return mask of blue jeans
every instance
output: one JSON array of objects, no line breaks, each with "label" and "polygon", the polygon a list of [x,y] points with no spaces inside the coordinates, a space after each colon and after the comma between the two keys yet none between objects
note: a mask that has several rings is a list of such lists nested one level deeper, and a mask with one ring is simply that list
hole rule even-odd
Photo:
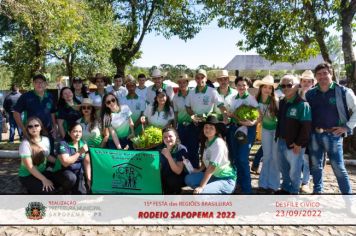
[{"label": "blue jeans", "polygon": [[259,187],[266,189],[278,190],[280,186],[280,178],[279,163],[277,155],[277,142],[274,141],[275,135],[275,130],[262,129],[262,146],[264,155],[263,156],[263,163],[259,178]]},{"label": "blue jeans", "polygon": [[302,185],[305,185],[309,183],[310,177],[310,170],[309,159],[310,161],[309,155],[305,154],[303,157],[303,161],[302,174],[303,174],[302,181]]},{"label": "blue jeans", "polygon": [[247,194],[252,193],[251,178],[249,162],[249,154],[252,146],[255,140],[256,134],[256,126],[248,127],[248,144],[240,144],[235,137],[235,134],[237,127],[236,125],[230,125],[228,130],[227,141],[230,154],[232,161],[233,159],[233,164],[237,172],[237,177],[236,184],[240,186],[243,193]]},{"label": "blue jeans", "polygon": [[263,156],[263,150],[262,145],[261,145],[254,157],[253,161],[252,166],[254,169],[258,170],[261,160]]},{"label": "blue jeans", "polygon": [[[230,178],[219,178],[212,176],[211,177],[208,182],[208,183],[204,188],[202,192],[204,194],[212,194],[216,193],[223,194],[230,194],[234,191],[235,185],[235,180]],[[195,188],[199,186],[201,181],[202,180],[204,176],[204,172],[197,172],[199,173],[194,173],[190,174],[185,177],[185,183],[189,186],[193,188]]]},{"label": "blue jeans", "polygon": [[10,134],[9,135],[9,142],[14,142],[15,130],[17,129],[20,139],[22,139],[22,132],[21,128],[18,127],[16,122],[13,116],[13,112],[10,112],[9,115]]},{"label": "blue jeans", "polygon": [[303,156],[306,148],[302,148],[298,154],[294,154],[293,149],[288,149],[287,145],[284,139],[278,139],[278,159],[280,163],[280,170],[282,174],[282,182],[281,189],[293,194],[298,194],[301,182],[300,174],[301,174],[303,162]]},{"label": "blue jeans", "polygon": [[0,113],[0,143],[2,140],[2,131],[3,117],[1,111]]},{"label": "blue jeans", "polygon": [[351,194],[352,191],[349,178],[345,166],[343,156],[343,138],[329,133],[324,132],[320,134],[312,133],[311,140],[309,146],[309,150],[311,161],[311,173],[313,177],[314,186],[313,193],[321,193],[323,190],[323,153],[326,152],[329,158],[332,168],[337,180],[340,190],[342,194]]}]

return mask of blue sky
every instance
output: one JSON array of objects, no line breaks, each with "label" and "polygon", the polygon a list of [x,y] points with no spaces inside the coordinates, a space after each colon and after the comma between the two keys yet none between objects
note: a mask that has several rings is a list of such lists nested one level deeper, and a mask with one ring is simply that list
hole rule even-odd
[{"label": "blue sky", "polygon": [[203,27],[200,33],[196,35],[193,39],[185,41],[181,40],[177,37],[166,39],[162,36],[158,36],[152,33],[146,36],[141,47],[142,55],[141,59],[136,60],[135,65],[145,67],[158,66],[161,64],[172,64],[170,65],[184,64],[193,69],[200,65],[204,64],[210,66],[216,66],[223,67],[237,54],[257,54],[253,52],[241,52],[236,46],[237,41],[243,37],[238,30],[221,29],[214,22],[212,24]]}]

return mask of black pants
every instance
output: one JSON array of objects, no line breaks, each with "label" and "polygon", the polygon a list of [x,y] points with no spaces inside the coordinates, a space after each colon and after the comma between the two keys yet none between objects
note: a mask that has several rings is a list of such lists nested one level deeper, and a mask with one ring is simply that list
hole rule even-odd
[{"label": "black pants", "polygon": [[[47,191],[43,190],[43,186],[42,181],[41,181],[32,175],[28,175],[30,176],[23,177],[19,177],[19,179],[22,185],[25,187],[29,194],[52,194],[56,193],[56,189]],[[55,178],[52,172],[51,172],[46,171],[42,173],[46,178],[50,180],[54,183],[55,182],[54,180]]]},{"label": "black pants", "polygon": [[182,187],[186,186],[184,180],[186,173],[185,175],[184,171],[179,175],[178,175],[174,173],[161,173],[162,185],[164,195],[165,194],[180,194],[181,190]]},{"label": "black pants", "polygon": [[61,185],[63,189],[63,193],[66,194],[86,194],[87,192],[85,185],[85,182],[84,173],[82,169],[75,171],[64,169],[66,170],[62,170],[55,173],[55,178],[59,185]]}]

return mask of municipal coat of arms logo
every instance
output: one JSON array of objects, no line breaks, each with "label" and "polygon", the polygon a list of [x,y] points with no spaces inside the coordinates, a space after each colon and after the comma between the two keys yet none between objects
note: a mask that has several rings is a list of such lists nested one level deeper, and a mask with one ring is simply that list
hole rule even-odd
[{"label": "municipal coat of arms logo", "polygon": [[40,202],[30,202],[26,208],[26,215],[28,219],[37,220],[39,220],[43,218],[46,214],[46,207]]}]

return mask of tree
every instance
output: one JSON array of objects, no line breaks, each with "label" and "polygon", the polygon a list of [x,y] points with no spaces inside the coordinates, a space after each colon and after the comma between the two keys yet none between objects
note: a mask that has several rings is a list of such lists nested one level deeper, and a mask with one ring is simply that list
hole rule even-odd
[{"label": "tree", "polygon": [[227,5],[224,0],[208,0],[205,4],[207,9],[211,10],[212,14],[218,18],[218,23],[220,27],[233,28],[239,28],[246,38],[236,43],[241,49],[246,50],[256,49],[257,52],[268,59],[275,61],[282,61],[295,63],[304,60],[321,53],[325,61],[332,61],[325,45],[326,35],[326,29],[332,25],[333,21],[330,17],[330,9],[333,2],[313,0],[289,1],[248,0],[250,1],[234,0],[230,0]]},{"label": "tree", "polygon": [[123,40],[117,43],[116,47],[112,51],[112,58],[117,70],[117,74],[124,75],[126,66],[132,63],[139,55],[138,55],[141,45],[146,34],[153,31],[159,33],[168,38],[173,35],[178,35],[181,39],[185,40],[193,38],[195,34],[199,32],[201,25],[209,21],[208,15],[204,14],[202,8],[197,5],[198,1],[182,0],[151,0],[147,1],[127,0],[115,0],[110,1],[113,5],[117,19],[127,28],[123,33]]}]

